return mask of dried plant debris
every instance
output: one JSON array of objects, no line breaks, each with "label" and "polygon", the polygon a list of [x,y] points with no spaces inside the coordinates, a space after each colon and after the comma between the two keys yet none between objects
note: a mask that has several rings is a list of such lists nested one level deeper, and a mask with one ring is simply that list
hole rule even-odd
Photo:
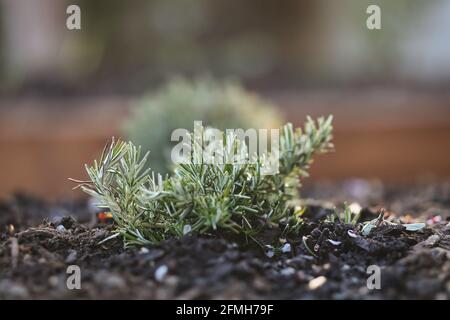
[{"label": "dried plant debris", "polygon": [[374,229],[379,228],[383,228],[384,232],[388,232],[389,230],[396,229],[414,232],[422,229],[427,225],[424,223],[419,223],[397,224],[385,219],[385,211],[386,210],[382,209],[379,214],[378,218],[377,218],[366,223],[365,224],[360,233],[364,236],[368,236]]}]

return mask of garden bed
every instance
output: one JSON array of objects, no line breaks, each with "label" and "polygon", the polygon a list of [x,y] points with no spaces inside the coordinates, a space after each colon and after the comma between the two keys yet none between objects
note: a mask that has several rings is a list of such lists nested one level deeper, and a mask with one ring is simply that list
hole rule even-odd
[{"label": "garden bed", "polygon": [[[375,218],[381,205],[388,209],[395,208],[397,212],[405,222],[412,220],[427,221],[427,227],[415,232],[409,232],[399,228],[378,228],[367,237],[352,237],[353,226],[338,222],[334,223],[324,221],[327,203],[321,202],[309,206],[305,216],[305,223],[296,237],[280,240],[280,250],[263,249],[254,242],[224,234],[213,234],[201,237],[187,236],[177,240],[167,240],[156,246],[124,249],[122,240],[118,238],[99,244],[99,242],[112,234],[113,225],[93,215],[84,201],[55,204],[50,205],[39,200],[19,195],[0,205],[0,298],[70,299],[74,298],[167,299],[177,298],[194,299],[228,298],[237,299],[401,299],[405,298],[448,299],[450,290],[450,230],[449,223],[450,202],[447,185],[436,184],[411,188],[389,189],[367,183],[365,195],[357,194],[359,202],[365,207],[361,218],[365,221]],[[74,264],[81,266],[81,290],[68,290],[66,286],[67,266]],[[366,283],[368,265],[378,265],[381,269],[381,289],[368,290]],[[336,203],[342,197],[351,200],[348,185],[335,185],[327,187],[337,192],[326,196]],[[322,186],[303,191],[305,196],[320,197],[327,188]],[[309,252],[317,244],[317,250]]]}]

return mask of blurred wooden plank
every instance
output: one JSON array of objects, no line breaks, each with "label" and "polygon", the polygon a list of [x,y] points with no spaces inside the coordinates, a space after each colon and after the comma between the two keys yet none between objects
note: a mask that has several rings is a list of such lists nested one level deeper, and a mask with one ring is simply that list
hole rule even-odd
[{"label": "blurred wooden plank", "polygon": [[306,115],[317,116],[333,114],[335,119],[334,123],[337,130],[342,131],[347,130],[351,131],[358,130],[362,131],[373,130],[388,130],[404,128],[417,128],[431,126],[445,127],[450,125],[450,91],[442,92],[425,92],[396,89],[375,89],[317,90],[312,90],[305,92],[295,92],[291,91],[274,93],[270,97],[280,105],[287,118],[299,125],[303,122]]},{"label": "blurred wooden plank", "polygon": [[335,131],[334,143],[336,147],[335,153],[318,157],[311,171],[311,180],[326,179],[340,179],[352,177],[378,178],[387,182],[400,183],[408,183],[425,176],[433,178],[446,180],[450,179],[450,92],[426,92],[395,89],[391,90],[375,88],[371,90],[340,90],[312,91],[300,93],[289,91],[272,95],[272,99],[281,105],[286,118],[297,126],[301,125],[308,114],[314,117],[333,114]]},{"label": "blurred wooden plank", "polygon": [[48,198],[56,198],[60,196],[73,196],[77,194],[71,191],[74,184],[68,181],[68,177],[80,179],[86,178],[84,167],[84,163],[90,163],[99,156],[105,143],[113,136],[120,136],[120,122],[125,117],[129,107],[130,99],[118,97],[66,100],[58,99],[36,100],[2,101],[0,105],[0,172],[0,197],[6,196],[12,192],[18,190],[30,192]]},{"label": "blurred wooden plank", "polygon": [[[319,156],[313,166],[310,181],[320,179],[340,179],[350,177],[378,178],[390,182],[408,182],[427,174],[443,179],[450,178],[450,98],[445,94],[430,94],[383,92],[332,93],[328,92],[284,93],[270,96],[282,107],[287,119],[301,126],[306,115],[335,114],[335,137],[336,153]],[[112,135],[118,136],[121,121],[126,117],[133,99],[121,97],[103,97],[97,98],[68,100],[60,99],[33,100],[29,99],[0,101],[0,198],[16,190],[23,190],[50,198],[79,195],[71,191],[73,184],[68,181],[68,177],[84,179],[85,175],[83,166],[96,158]]]},{"label": "blurred wooden plank", "polygon": [[409,183],[423,177],[446,180],[450,179],[450,126],[425,126],[406,128],[371,130],[336,130],[334,142],[336,149],[334,153],[317,157],[317,162],[312,166],[311,175],[312,179],[340,179],[352,177],[377,178],[389,183]]},{"label": "blurred wooden plank", "polygon": [[41,140],[77,139],[81,137],[103,137],[118,133],[121,121],[127,114],[133,99],[121,97],[108,96],[110,97],[75,99],[34,99],[30,98],[26,99],[0,101],[0,139],[7,142],[11,139]]}]

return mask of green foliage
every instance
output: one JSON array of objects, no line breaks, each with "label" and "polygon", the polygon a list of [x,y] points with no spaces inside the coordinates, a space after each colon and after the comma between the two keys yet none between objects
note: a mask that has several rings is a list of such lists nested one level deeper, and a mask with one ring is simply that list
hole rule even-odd
[{"label": "green foliage", "polygon": [[155,171],[167,174],[171,148],[175,144],[170,141],[172,130],[179,128],[192,129],[194,120],[203,122],[203,127],[213,127],[222,130],[229,128],[240,128],[244,129],[253,128],[278,128],[282,123],[281,117],[273,105],[254,94],[245,91],[239,84],[232,82],[218,82],[208,78],[191,81],[181,78],[176,78],[155,92],[150,93],[141,100],[134,110],[133,114],[124,126],[125,136],[135,144],[142,146],[143,150],[157,150],[149,160],[149,166]]},{"label": "green foliage", "polygon": [[339,212],[338,209],[334,209],[334,213],[327,217],[327,221],[334,223],[335,222],[341,222],[347,224],[355,225],[357,224],[360,217],[360,210],[358,210],[354,211],[350,206],[349,207],[345,201],[344,206],[343,212]]},{"label": "green foliage", "polygon": [[[141,157],[141,149],[130,142],[114,141],[106,147],[99,162],[95,161],[93,167],[85,166],[91,180],[80,185],[83,190],[97,199],[100,207],[109,208],[117,226],[117,232],[124,237],[126,244],[154,244],[170,237],[179,237],[187,233],[204,234],[217,230],[233,232],[254,239],[261,231],[278,226],[282,228],[284,234],[297,229],[301,223],[300,215],[291,204],[291,200],[297,198],[300,179],[306,175],[314,153],[328,152],[332,147],[332,117],[325,119],[320,117],[316,123],[309,117],[304,129],[294,129],[291,123],[281,128],[280,135],[279,174],[269,175],[261,175],[261,169],[264,164],[263,157],[256,156],[255,163],[218,163],[210,164],[190,162],[176,165],[172,176],[164,179],[160,175],[150,174],[145,165],[148,155]],[[244,142],[231,135],[224,140],[224,146],[237,153],[246,147]],[[192,148],[193,159],[198,158],[196,148]]]}]

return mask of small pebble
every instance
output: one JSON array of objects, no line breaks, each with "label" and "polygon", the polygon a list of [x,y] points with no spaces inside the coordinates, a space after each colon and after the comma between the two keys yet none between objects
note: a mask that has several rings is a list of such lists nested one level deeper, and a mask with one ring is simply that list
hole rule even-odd
[{"label": "small pebble", "polygon": [[358,278],[353,276],[354,277],[350,277],[350,279],[351,283],[356,284],[360,281],[359,280]]},{"label": "small pebble", "polygon": [[8,233],[11,235],[13,235],[15,231],[15,228],[13,224],[9,224],[8,227]]},{"label": "small pebble", "polygon": [[18,299],[24,299],[28,298],[29,294],[27,288],[21,285],[15,285],[10,288],[8,293],[9,297],[9,298]]},{"label": "small pebble", "polygon": [[327,280],[326,277],[322,276],[319,276],[309,281],[308,286],[310,290],[315,290],[317,289],[326,283]]},{"label": "small pebble", "polygon": [[59,282],[59,280],[57,276],[53,275],[54,276],[49,277],[48,281],[50,285],[50,286],[54,287],[58,287],[57,286]]},{"label": "small pebble", "polygon": [[18,283],[13,282],[9,280],[1,280],[0,283],[0,296],[7,299],[29,299],[29,293],[27,288],[22,285]]},{"label": "small pebble", "polygon": [[272,258],[275,254],[275,252],[272,246],[268,245],[267,244],[265,253],[267,257]]},{"label": "small pebble", "polygon": [[289,243],[285,243],[282,248],[281,250],[284,254],[285,253],[291,252],[291,245]]},{"label": "small pebble", "polygon": [[178,285],[179,281],[178,277],[174,276],[167,276],[165,280],[165,283],[167,286],[175,288]]},{"label": "small pebble", "polygon": [[266,291],[270,289],[270,287],[265,279],[261,277],[256,277],[252,282],[252,283],[255,288],[256,289],[262,291]]},{"label": "small pebble", "polygon": [[123,289],[126,285],[126,284],[125,280],[121,277],[113,274],[111,275],[105,279],[104,285],[108,288],[111,289]]},{"label": "small pebble", "polygon": [[101,270],[94,274],[94,282],[96,283],[98,287],[117,290],[123,290],[126,286],[127,285],[125,280],[119,275],[105,270]]},{"label": "small pebble", "polygon": [[71,264],[75,262],[77,258],[77,251],[73,250],[69,250],[69,253],[65,260],[66,265],[67,264]]},{"label": "small pebble", "polygon": [[156,281],[160,282],[164,279],[168,272],[168,267],[165,265],[161,265],[161,266],[157,268],[154,274]]},{"label": "small pebble", "polygon": [[358,293],[361,295],[367,295],[369,291],[370,290],[366,287],[368,286],[364,286],[362,287],[361,287],[358,289]]},{"label": "small pebble", "polygon": [[61,224],[57,226],[56,229],[58,232],[65,232],[66,230],[66,228]]},{"label": "small pebble", "polygon": [[347,271],[351,269],[351,268],[348,264],[344,264],[341,269],[343,270],[341,271]]},{"label": "small pebble", "polygon": [[139,252],[141,254],[146,254],[150,252],[149,249],[145,248],[147,247],[142,247]]},{"label": "small pebble", "polygon": [[296,278],[297,280],[303,282],[301,281],[305,281],[307,277],[304,271],[300,270],[296,272]]},{"label": "small pebble", "polygon": [[295,269],[291,267],[287,267],[287,268],[282,269],[280,272],[281,275],[285,276],[289,276],[295,274],[296,270]]}]

